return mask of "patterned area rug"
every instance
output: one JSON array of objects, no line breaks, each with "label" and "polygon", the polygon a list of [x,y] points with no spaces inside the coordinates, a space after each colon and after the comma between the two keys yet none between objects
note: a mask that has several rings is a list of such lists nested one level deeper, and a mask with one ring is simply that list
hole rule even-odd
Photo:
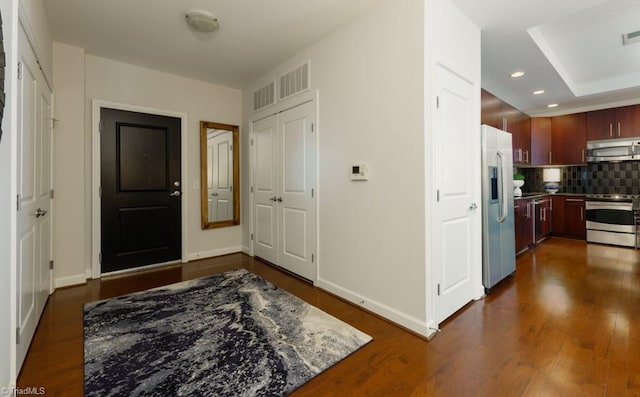
[{"label": "patterned area rug", "polygon": [[106,300],[88,303],[84,307],[84,372],[85,396],[279,396],[288,394],[318,374],[371,341],[371,337],[361,332],[251,273],[242,269]]}]

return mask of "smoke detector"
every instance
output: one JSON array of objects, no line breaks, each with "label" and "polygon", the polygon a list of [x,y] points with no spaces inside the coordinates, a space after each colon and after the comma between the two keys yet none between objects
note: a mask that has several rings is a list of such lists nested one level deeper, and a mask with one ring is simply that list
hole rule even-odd
[{"label": "smoke detector", "polygon": [[185,15],[187,23],[195,29],[201,32],[209,33],[214,31],[219,28],[219,22],[217,17],[212,14],[205,11],[201,11],[193,10],[195,11],[190,11]]},{"label": "smoke detector", "polygon": [[640,42],[640,31],[634,31],[636,32],[627,33],[622,35],[623,43],[623,45],[628,45]]}]

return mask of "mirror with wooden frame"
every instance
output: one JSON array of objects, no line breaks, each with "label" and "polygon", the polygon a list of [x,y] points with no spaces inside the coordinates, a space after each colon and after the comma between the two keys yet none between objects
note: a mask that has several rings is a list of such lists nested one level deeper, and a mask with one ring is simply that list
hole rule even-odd
[{"label": "mirror with wooden frame", "polygon": [[201,164],[201,211],[202,229],[208,229],[235,225],[239,224],[239,126],[204,121],[200,122],[201,135],[201,146],[200,150]]}]

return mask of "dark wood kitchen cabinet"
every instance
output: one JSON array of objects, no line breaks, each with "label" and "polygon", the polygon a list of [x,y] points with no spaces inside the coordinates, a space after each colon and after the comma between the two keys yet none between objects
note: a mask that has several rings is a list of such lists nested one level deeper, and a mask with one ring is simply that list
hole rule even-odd
[{"label": "dark wood kitchen cabinet", "polygon": [[550,196],[551,200],[551,233],[563,235],[565,234],[565,218],[564,216],[565,212],[564,208],[565,204],[565,197],[557,195]]},{"label": "dark wood kitchen cabinet", "polygon": [[551,117],[536,117],[531,119],[531,165],[538,166],[550,165],[551,157]]},{"label": "dark wood kitchen cabinet", "polygon": [[586,236],[585,201],[584,196],[573,196],[553,195],[551,198],[551,219],[552,221],[551,230],[553,234],[572,238],[585,240]]},{"label": "dark wood kitchen cabinet", "polygon": [[531,118],[525,114],[484,89],[481,89],[481,123],[512,133],[513,161],[515,165],[531,165]]},{"label": "dark wood kitchen cabinet", "polygon": [[546,197],[534,200],[535,210],[534,217],[535,215],[535,242],[538,243],[545,239],[549,235],[551,231],[551,210],[550,212],[551,205],[550,198]]},{"label": "dark wood kitchen cabinet", "polygon": [[587,113],[577,113],[560,116],[551,117],[551,164],[560,165],[583,164],[586,162],[587,122]]},{"label": "dark wood kitchen cabinet", "polygon": [[515,241],[515,252],[519,253],[527,249],[530,245],[534,243],[533,238],[533,200],[527,199],[519,199],[514,201],[514,219]]},{"label": "dark wood kitchen cabinet", "polygon": [[631,105],[622,107],[593,111],[587,113],[587,140],[611,139],[633,137],[640,135],[640,105]]},{"label": "dark wood kitchen cabinet", "polygon": [[507,130],[512,133],[513,160],[514,164],[527,165],[531,165],[531,118],[524,113],[518,112],[518,114],[512,118],[512,121]]},{"label": "dark wood kitchen cabinet", "polygon": [[481,88],[481,124],[489,125],[499,129],[503,129],[503,110],[502,110],[504,102],[499,98]]},{"label": "dark wood kitchen cabinet", "polygon": [[586,230],[585,207],[585,202],[584,198],[566,197],[564,205],[565,217],[564,215],[565,220],[566,236],[586,240]]}]

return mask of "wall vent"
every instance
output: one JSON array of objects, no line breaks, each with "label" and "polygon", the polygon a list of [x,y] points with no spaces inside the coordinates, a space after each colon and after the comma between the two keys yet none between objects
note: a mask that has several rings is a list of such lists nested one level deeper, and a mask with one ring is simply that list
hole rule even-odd
[{"label": "wall vent", "polygon": [[301,92],[308,90],[310,85],[310,75],[309,77],[310,68],[309,61],[293,70],[284,74],[280,77],[279,98],[281,100]]},{"label": "wall vent", "polygon": [[253,110],[257,111],[271,105],[275,103],[275,80],[262,87],[254,92],[254,105]]},{"label": "wall vent", "polygon": [[623,41],[623,45],[628,45],[640,42],[640,31],[634,31],[636,32],[627,33],[622,35]]}]

